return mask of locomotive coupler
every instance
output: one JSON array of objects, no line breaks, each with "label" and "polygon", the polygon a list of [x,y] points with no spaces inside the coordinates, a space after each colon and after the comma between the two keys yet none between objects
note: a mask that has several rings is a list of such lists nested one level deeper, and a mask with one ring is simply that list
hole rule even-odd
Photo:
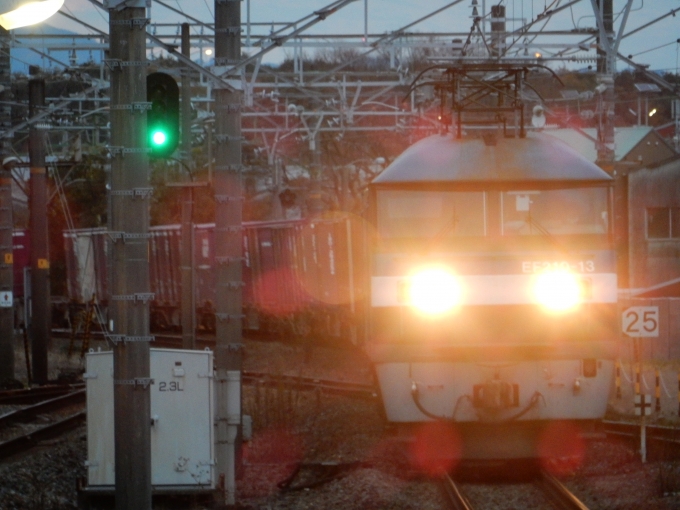
[{"label": "locomotive coupler", "polygon": [[497,379],[493,379],[481,384],[473,385],[473,407],[489,410],[499,410],[519,406],[519,385],[513,384]]}]

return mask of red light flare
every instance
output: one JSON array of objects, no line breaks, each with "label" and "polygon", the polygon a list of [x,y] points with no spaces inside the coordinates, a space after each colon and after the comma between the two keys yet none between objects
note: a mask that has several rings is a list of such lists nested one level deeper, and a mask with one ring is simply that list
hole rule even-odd
[{"label": "red light flare", "polygon": [[259,309],[268,314],[276,316],[283,316],[294,312],[302,308],[309,299],[296,274],[291,268],[284,267],[274,269],[263,274],[253,283],[253,303]]},{"label": "red light flare", "polygon": [[549,424],[540,435],[537,446],[540,463],[543,469],[556,476],[564,476],[572,473],[582,465],[585,453],[585,444],[578,426],[569,422],[557,421]]},{"label": "red light flare", "polygon": [[[297,277],[305,293],[318,302],[333,305],[341,305],[359,301],[363,298],[363,288],[360,273],[363,269],[362,262],[362,252],[365,241],[363,233],[369,227],[366,221],[356,215],[350,214],[350,229],[344,221],[338,221],[338,213],[327,212],[316,220],[330,220],[330,223],[318,222],[306,226],[301,234],[300,245],[303,246],[299,256]],[[351,239],[348,239],[348,234],[351,230]],[[301,262],[304,255],[306,263]]]},{"label": "red light flare", "polygon": [[[260,497],[272,495],[279,491],[277,483],[290,477],[303,459],[303,447],[301,439],[290,431],[285,429],[271,428],[254,435],[252,441],[243,445],[243,457],[245,461],[245,481],[242,485],[249,488],[246,492],[247,497]],[[249,466],[258,466],[258,468],[250,470]],[[263,477],[263,472],[268,475]]]},{"label": "red light flare", "polygon": [[437,477],[453,470],[459,463],[462,451],[462,442],[459,434],[453,425],[442,421],[425,422],[416,432],[414,440],[410,447],[411,460],[415,469],[424,474],[431,477]]}]

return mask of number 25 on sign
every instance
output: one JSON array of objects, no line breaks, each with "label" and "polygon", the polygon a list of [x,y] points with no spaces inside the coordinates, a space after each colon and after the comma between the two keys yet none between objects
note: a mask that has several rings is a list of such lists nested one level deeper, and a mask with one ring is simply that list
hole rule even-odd
[{"label": "number 25 on sign", "polygon": [[635,306],[625,310],[622,315],[622,329],[623,333],[631,337],[659,337],[659,306]]}]

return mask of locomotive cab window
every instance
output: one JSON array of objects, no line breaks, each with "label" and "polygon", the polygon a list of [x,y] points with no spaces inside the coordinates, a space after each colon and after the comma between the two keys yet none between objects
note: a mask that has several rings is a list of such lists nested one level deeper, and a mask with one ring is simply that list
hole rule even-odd
[{"label": "locomotive cab window", "polygon": [[605,234],[609,231],[608,204],[608,190],[604,188],[575,188],[571,189],[506,191],[501,194],[502,206],[502,233],[506,236],[527,236],[601,234]]},{"label": "locomotive cab window", "polygon": [[485,200],[484,192],[418,191],[384,190],[377,193],[378,232],[384,238],[423,238],[428,239],[439,238],[444,239],[453,237],[486,235]]}]

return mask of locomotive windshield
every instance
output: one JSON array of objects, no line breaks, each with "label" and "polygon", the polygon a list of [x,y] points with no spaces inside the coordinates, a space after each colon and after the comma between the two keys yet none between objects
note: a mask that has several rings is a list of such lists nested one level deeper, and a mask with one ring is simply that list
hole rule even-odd
[{"label": "locomotive windshield", "polygon": [[457,236],[485,236],[485,192],[420,191],[386,190],[378,193],[378,230],[383,238],[441,238]]},{"label": "locomotive windshield", "polygon": [[380,236],[384,239],[429,239],[440,240],[464,237],[470,238],[500,235],[506,237],[524,236],[529,237],[576,235],[605,235],[609,232],[608,204],[609,190],[605,187],[587,187],[583,188],[529,190],[485,191],[386,190],[379,190],[377,194],[377,225]]},{"label": "locomotive windshield", "polygon": [[580,188],[579,189],[510,191],[501,193],[502,207],[502,234],[514,236],[558,235],[605,234],[608,230],[607,188]]}]

